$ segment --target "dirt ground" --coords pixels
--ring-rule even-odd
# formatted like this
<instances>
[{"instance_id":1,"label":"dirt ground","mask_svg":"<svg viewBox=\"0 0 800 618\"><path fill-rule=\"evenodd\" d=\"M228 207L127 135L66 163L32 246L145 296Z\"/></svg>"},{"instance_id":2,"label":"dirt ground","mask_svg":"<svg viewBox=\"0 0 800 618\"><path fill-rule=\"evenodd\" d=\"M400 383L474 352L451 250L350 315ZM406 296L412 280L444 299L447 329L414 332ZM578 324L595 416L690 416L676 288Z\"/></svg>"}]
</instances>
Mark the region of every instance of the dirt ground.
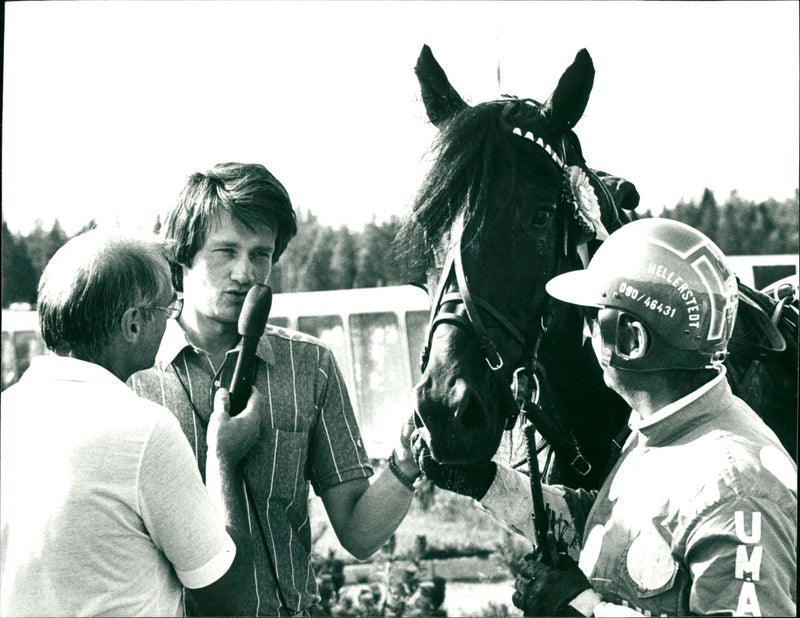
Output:
<instances>
[{"instance_id":1,"label":"dirt ground","mask_svg":"<svg viewBox=\"0 0 800 618\"><path fill-rule=\"evenodd\" d=\"M507 616L514 617L523 616L522 611L512 605L511 598L514 583L512 579L495 582L448 582L446 587L445 600L442 607L449 618L468 617L477 617L486 618ZM346 585L342 592L355 600L364 587L364 584Z\"/></svg>"}]
</instances>

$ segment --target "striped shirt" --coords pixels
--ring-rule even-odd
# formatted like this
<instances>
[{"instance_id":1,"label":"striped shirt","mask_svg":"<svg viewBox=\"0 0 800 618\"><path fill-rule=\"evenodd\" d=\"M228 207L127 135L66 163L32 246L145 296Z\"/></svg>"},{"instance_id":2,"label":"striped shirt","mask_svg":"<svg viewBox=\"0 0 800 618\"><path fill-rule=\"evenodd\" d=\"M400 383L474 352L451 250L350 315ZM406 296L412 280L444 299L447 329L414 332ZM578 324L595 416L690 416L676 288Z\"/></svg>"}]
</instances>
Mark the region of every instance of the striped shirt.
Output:
<instances>
[{"instance_id":1,"label":"striped shirt","mask_svg":"<svg viewBox=\"0 0 800 618\"><path fill-rule=\"evenodd\" d=\"M247 486L248 525L253 543L253 580L241 583L240 592L248 597L248 615L274 615L303 612L320 598L311 562L311 530L308 511L309 482L317 494L346 481L370 477L373 473L341 373L329 348L313 337L297 332L269 326L258 344L255 385L265 400L271 431L264 431L245 459L244 475ZM191 345L177 322L169 321L153 368L138 373L130 378L129 384L138 395L164 405L176 416L194 451L201 474L205 474L206 452L206 429L216 389L230 384L240 347L229 351L222 365L215 370L206 354ZM187 591L188 613L192 613L191 591Z\"/></svg>"}]
</instances>

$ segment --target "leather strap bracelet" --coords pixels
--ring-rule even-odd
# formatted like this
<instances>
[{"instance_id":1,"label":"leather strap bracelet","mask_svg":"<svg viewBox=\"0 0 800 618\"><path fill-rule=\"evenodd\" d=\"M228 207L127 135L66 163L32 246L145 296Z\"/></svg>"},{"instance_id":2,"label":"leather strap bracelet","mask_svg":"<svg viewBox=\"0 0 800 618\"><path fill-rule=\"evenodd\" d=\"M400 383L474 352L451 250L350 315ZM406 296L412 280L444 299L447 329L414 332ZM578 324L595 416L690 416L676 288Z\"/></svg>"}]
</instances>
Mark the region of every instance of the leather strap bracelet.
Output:
<instances>
[{"instance_id":1,"label":"leather strap bracelet","mask_svg":"<svg viewBox=\"0 0 800 618\"><path fill-rule=\"evenodd\" d=\"M388 465L390 470L403 485L412 492L416 491L414 481L421 476L421 472L415 479L411 479L402 472L397 465L395 459L395 453L394 449L388 459Z\"/></svg>"}]
</instances>

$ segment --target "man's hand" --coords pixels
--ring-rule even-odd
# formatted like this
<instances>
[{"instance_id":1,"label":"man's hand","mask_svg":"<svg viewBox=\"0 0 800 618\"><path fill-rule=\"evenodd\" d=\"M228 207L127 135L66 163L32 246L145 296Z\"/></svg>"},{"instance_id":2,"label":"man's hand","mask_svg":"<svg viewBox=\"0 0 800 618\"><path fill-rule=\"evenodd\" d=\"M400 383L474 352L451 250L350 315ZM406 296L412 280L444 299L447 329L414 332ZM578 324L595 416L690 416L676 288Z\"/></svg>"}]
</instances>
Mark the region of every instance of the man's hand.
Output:
<instances>
[{"instance_id":1,"label":"man's hand","mask_svg":"<svg viewBox=\"0 0 800 618\"><path fill-rule=\"evenodd\" d=\"M394 449L395 459L395 463L403 474L409 479L414 480L422 474L418 466L415 454L411 447L411 442L415 429L414 418L412 414L402 426L398 442Z\"/></svg>"},{"instance_id":2,"label":"man's hand","mask_svg":"<svg viewBox=\"0 0 800 618\"><path fill-rule=\"evenodd\" d=\"M494 480L497 468L495 462L489 461L475 464L453 465L440 464L433 460L430 451L418 433L412 437L411 447L420 469L433 484L440 488L479 500L483 497Z\"/></svg>"},{"instance_id":3,"label":"man's hand","mask_svg":"<svg viewBox=\"0 0 800 618\"><path fill-rule=\"evenodd\" d=\"M574 560L565 555L559 555L559 563L555 568L540 562L538 554L529 554L515 582L515 591L512 597L513 604L524 612L524 616L582 616L583 614L569 604L580 594L591 587L587 579Z\"/></svg>"},{"instance_id":4,"label":"man's hand","mask_svg":"<svg viewBox=\"0 0 800 618\"><path fill-rule=\"evenodd\" d=\"M254 444L260 432L262 399L257 390L253 387L251 395L244 410L235 417L231 417L229 413L230 405L229 393L227 389L221 388L216 391L214 401L214 410L209 420L207 435L208 449L220 458L230 464L236 464L242 459Z\"/></svg>"}]
</instances>

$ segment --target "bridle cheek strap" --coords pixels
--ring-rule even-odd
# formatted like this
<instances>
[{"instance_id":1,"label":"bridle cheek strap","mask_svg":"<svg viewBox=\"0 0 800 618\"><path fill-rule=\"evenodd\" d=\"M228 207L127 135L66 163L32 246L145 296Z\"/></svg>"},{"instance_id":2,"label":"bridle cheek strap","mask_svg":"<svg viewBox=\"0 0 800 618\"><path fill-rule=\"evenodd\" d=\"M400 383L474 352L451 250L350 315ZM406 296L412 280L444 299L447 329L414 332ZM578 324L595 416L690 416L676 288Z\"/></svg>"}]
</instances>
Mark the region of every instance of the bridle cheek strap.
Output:
<instances>
[{"instance_id":1,"label":"bridle cheek strap","mask_svg":"<svg viewBox=\"0 0 800 618\"><path fill-rule=\"evenodd\" d=\"M478 340L479 347L489 368L494 372L501 370L506 364L497 347L490 337L479 316L478 307L485 311L517 341L524 351L526 341L521 332L500 312L488 302L471 294L462 261L461 234L459 230L449 253L441 273L436 295L436 302L432 305L426 341L421 360L421 372L424 373L429 357L433 334L438 324L447 323L462 327L473 332ZM453 311L442 311L440 314L439 309L449 303L458 303L464 306L466 317ZM452 269L455 273L458 291L445 293Z\"/></svg>"},{"instance_id":2,"label":"bridle cheek strap","mask_svg":"<svg viewBox=\"0 0 800 618\"><path fill-rule=\"evenodd\" d=\"M525 339L518 329L488 302L478 297L473 297L470 292L463 266L461 255L461 244L459 238L453 266L455 271L459 291L457 295L463 303L468 320L479 341L479 345L483 353L484 358L492 371L500 371L504 365L503 357L489 336L480 318L476 304L489 313L524 349Z\"/></svg>"}]
</instances>

